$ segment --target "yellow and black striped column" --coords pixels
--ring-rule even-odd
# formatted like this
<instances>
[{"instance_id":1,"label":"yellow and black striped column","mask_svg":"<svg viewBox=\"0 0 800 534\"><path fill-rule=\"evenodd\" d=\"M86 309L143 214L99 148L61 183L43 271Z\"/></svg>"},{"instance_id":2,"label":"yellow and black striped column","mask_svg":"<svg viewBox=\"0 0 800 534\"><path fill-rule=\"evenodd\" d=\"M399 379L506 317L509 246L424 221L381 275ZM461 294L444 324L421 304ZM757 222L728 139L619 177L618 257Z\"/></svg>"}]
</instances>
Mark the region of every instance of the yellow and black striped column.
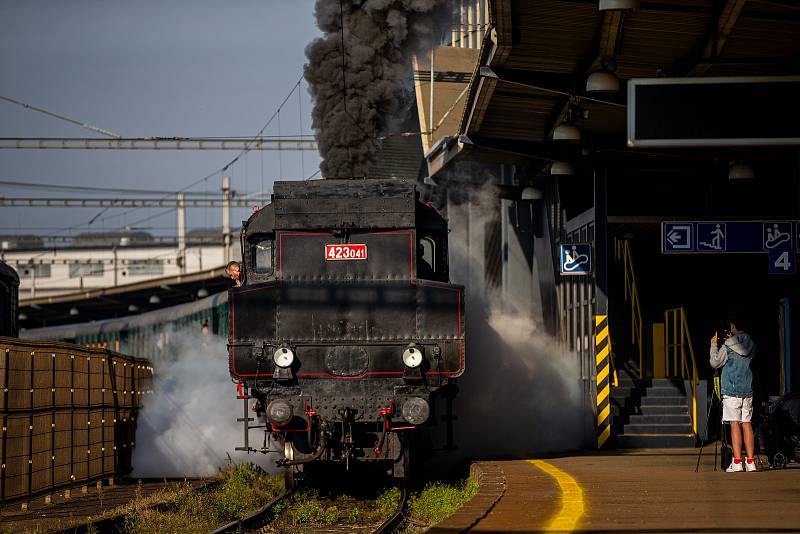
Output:
<instances>
[{"instance_id":1,"label":"yellow and black striped column","mask_svg":"<svg viewBox=\"0 0 800 534\"><path fill-rule=\"evenodd\" d=\"M610 437L611 427L610 392L611 371L610 360L611 346L610 341L608 319L608 315L595 315L595 344L596 366L596 376L597 432L597 445L600 449Z\"/></svg>"}]
</instances>

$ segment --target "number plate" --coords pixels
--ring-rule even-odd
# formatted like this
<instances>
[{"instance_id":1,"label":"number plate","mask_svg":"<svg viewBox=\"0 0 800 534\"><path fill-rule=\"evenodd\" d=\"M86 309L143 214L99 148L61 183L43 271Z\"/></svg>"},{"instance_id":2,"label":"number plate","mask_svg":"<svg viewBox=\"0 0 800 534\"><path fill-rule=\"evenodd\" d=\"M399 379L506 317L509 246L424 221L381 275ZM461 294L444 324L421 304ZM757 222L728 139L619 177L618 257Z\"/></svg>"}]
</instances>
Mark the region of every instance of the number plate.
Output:
<instances>
[{"instance_id":1,"label":"number plate","mask_svg":"<svg viewBox=\"0 0 800 534\"><path fill-rule=\"evenodd\" d=\"M351 244L335 245L325 244L325 259L328 261L353 260L367 260L367 248L366 244Z\"/></svg>"}]
</instances>

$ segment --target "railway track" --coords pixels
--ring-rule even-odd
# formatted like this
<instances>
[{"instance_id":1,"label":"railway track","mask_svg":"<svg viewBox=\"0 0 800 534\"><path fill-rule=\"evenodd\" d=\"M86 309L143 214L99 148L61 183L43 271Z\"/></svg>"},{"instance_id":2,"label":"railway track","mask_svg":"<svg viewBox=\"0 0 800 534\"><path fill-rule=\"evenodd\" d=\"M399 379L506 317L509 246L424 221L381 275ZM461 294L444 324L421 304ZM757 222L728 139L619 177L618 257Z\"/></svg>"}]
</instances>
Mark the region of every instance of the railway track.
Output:
<instances>
[{"instance_id":1,"label":"railway track","mask_svg":"<svg viewBox=\"0 0 800 534\"><path fill-rule=\"evenodd\" d=\"M160 479L127 480L112 487L89 487L86 493L73 491L70 499L55 499L47 506L33 506L23 512L16 508L4 510L0 522L0 529L17 531L35 531L42 528L48 531L65 533L84 532L112 532L118 530L125 520L125 514L121 513L92 520L106 511L121 508L135 498L149 495L178 484L187 484L196 490L203 491L219 484L219 480L195 478L164 478ZM378 524L366 522L355 524L349 522L329 525L307 525L304 530L321 534L332 534L357 532L367 534L389 534L398 530L404 521L404 513L408 492L401 485L398 500L392 515ZM277 517L275 511L278 504L284 502L292 495L292 491L285 491L249 515L221 526L208 534L220 534L232 532L273 532L270 523ZM162 506L157 503L151 506Z\"/></svg>"},{"instance_id":2,"label":"railway track","mask_svg":"<svg viewBox=\"0 0 800 534\"><path fill-rule=\"evenodd\" d=\"M406 487L402 486L400 489L400 498L394 514L380 525L378 528L373 531L373 534L390 534L396 530L402 523L405 515L403 514L407 500L408 492Z\"/></svg>"},{"instance_id":3,"label":"railway track","mask_svg":"<svg viewBox=\"0 0 800 534\"><path fill-rule=\"evenodd\" d=\"M126 504L138 496L146 496L176 484L188 484L195 489L207 488L219 483L215 480L200 478L181 478L146 479L126 480L113 486L101 486L93 485L77 486L71 489L69 498L65 497L64 491L52 494L50 503L46 505L43 498L32 500L29 504L27 510L21 510L16 504L3 507L0 517L0 529L4 530L23 531L40 529L57 532L85 532L90 524L102 532L107 531L100 527L111 527L121 521L121 516L112 516L88 523L88 518L100 516L103 512Z\"/></svg>"},{"instance_id":4,"label":"railway track","mask_svg":"<svg viewBox=\"0 0 800 534\"><path fill-rule=\"evenodd\" d=\"M356 527L352 524L330 525L309 528L304 531L319 534L331 534L361 532L372 534L390 534L398 529L404 521L404 513L408 492L403 486L400 490L400 497L394 512L391 516L376 526L371 526ZM224 534L234 532L260 532L260 528L266 525L273 517L276 505L284 501L291 495L291 491L285 491L270 502L246 517L229 523L220 527L208 534Z\"/></svg>"},{"instance_id":5,"label":"railway track","mask_svg":"<svg viewBox=\"0 0 800 534\"><path fill-rule=\"evenodd\" d=\"M275 506L287 498L292 493L287 490L265 505L248 516L231 522L212 531L208 534L223 534L231 532L250 530L257 528L267 521L272 517Z\"/></svg>"}]
</instances>

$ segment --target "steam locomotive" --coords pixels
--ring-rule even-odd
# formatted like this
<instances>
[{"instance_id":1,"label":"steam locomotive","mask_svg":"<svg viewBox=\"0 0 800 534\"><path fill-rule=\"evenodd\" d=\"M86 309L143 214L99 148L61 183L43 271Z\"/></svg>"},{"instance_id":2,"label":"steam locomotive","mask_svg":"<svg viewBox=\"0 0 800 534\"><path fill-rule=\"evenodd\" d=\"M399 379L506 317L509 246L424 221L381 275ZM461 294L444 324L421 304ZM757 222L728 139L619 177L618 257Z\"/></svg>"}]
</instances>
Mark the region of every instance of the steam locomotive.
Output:
<instances>
[{"instance_id":1,"label":"steam locomotive","mask_svg":"<svg viewBox=\"0 0 800 534\"><path fill-rule=\"evenodd\" d=\"M241 235L243 285L229 290L230 316L229 368L233 380L239 384L240 398L251 399L259 422L253 426L244 401L245 450L269 452L268 439L284 454L277 464L285 467L290 480L310 462L338 462L349 468L353 462L382 462L395 477L407 476L414 436L435 423L435 398L453 399L455 379L465 371L464 288L449 283L447 221L434 208L420 201L413 182L402 180L321 180L275 183L271 202L244 222ZM250 448L248 430L263 427L265 434L262 449Z\"/></svg>"}]
</instances>

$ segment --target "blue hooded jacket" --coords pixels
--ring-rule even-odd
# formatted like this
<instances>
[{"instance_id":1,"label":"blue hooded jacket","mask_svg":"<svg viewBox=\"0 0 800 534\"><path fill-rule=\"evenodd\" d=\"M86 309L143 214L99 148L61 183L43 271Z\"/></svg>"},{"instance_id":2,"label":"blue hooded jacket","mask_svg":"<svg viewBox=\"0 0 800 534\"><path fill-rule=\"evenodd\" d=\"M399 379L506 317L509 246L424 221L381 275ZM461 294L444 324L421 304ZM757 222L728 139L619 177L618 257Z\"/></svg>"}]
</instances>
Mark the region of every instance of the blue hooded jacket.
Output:
<instances>
[{"instance_id":1,"label":"blue hooded jacket","mask_svg":"<svg viewBox=\"0 0 800 534\"><path fill-rule=\"evenodd\" d=\"M713 368L722 368L721 383L721 393L726 396L741 397L753 396L751 363L755 353L755 345L752 339L746 332L734 332L719 348L713 343L710 349L710 363Z\"/></svg>"}]
</instances>

